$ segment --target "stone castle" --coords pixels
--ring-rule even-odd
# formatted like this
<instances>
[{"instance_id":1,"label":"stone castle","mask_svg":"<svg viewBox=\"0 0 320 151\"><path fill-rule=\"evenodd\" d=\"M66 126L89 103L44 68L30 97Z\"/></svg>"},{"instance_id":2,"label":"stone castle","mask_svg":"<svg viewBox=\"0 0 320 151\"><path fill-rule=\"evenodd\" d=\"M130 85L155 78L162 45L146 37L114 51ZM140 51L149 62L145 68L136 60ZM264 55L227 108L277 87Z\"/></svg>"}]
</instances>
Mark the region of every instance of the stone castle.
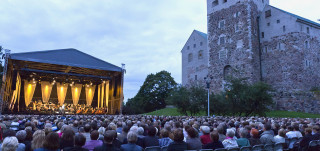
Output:
<instances>
[{"instance_id":1,"label":"stone castle","mask_svg":"<svg viewBox=\"0 0 320 151\"><path fill-rule=\"evenodd\" d=\"M211 90L215 92L223 91L227 76L247 77L250 82L262 81L271 85L275 90L274 97L277 109L308 112L315 113L320 113L320 96L310 90L316 88L320 88L320 24L269 5L269 0L207 0L207 16L208 34L194 30L181 51L182 55L182 85L189 85L194 82L204 83L204 77L208 76L213 78L211 85Z\"/></svg>"}]
</instances>

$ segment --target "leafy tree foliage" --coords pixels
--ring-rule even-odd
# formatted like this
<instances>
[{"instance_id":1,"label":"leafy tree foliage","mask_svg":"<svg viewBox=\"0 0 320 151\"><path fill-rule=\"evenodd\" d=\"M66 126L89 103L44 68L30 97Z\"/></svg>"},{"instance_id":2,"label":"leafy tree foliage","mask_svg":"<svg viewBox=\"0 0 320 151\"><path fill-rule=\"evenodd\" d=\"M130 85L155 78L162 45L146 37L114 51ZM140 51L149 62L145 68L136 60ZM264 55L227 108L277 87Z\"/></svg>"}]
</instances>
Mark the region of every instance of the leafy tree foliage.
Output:
<instances>
[{"instance_id":1,"label":"leafy tree foliage","mask_svg":"<svg viewBox=\"0 0 320 151\"><path fill-rule=\"evenodd\" d=\"M155 110L165 108L166 104L165 100L176 86L177 85L173 78L172 78L170 73L166 71L162 71L155 74L149 74L145 80L143 84L137 94L134 98L128 99L128 102L126 103L126 107L129 107L132 113L133 114L137 114L154 111Z\"/></svg>"},{"instance_id":2,"label":"leafy tree foliage","mask_svg":"<svg viewBox=\"0 0 320 151\"><path fill-rule=\"evenodd\" d=\"M198 85L194 85L192 86L187 88L187 87L180 86L175 89L171 94L169 98L168 97L169 102L171 102L177 107L178 111L179 112L185 115L191 114L191 116L196 114L200 112L206 105L207 99L206 91L203 86Z\"/></svg>"}]
</instances>

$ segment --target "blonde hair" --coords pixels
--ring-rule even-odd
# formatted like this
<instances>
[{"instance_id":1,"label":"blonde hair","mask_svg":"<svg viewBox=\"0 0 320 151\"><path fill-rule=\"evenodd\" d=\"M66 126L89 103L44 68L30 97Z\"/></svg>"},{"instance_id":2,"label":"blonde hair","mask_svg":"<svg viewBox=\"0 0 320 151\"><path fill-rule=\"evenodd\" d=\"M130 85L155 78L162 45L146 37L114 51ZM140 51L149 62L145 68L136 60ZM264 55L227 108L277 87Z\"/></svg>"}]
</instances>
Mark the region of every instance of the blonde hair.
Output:
<instances>
[{"instance_id":1,"label":"blonde hair","mask_svg":"<svg viewBox=\"0 0 320 151\"><path fill-rule=\"evenodd\" d=\"M15 137L6 137L3 142L1 147L2 149L2 151L16 151L16 150L18 147L18 139Z\"/></svg>"},{"instance_id":2,"label":"blonde hair","mask_svg":"<svg viewBox=\"0 0 320 151\"><path fill-rule=\"evenodd\" d=\"M40 148L42 148L45 140L45 132L42 130L38 130L34 132L33 137L31 144L32 149L34 150Z\"/></svg>"}]
</instances>

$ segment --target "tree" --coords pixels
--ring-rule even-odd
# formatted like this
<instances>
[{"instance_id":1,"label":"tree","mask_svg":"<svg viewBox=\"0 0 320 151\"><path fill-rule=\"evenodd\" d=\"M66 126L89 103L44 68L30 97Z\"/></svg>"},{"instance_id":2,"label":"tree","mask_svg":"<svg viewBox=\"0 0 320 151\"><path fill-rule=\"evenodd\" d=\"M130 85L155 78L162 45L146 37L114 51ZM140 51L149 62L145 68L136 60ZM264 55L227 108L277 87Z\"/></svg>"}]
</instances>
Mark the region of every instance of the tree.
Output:
<instances>
[{"instance_id":1,"label":"tree","mask_svg":"<svg viewBox=\"0 0 320 151\"><path fill-rule=\"evenodd\" d=\"M164 108L166 107L166 103L165 101L171 92L176 86L177 85L173 78L172 78L170 73L166 71L162 71L155 74L149 74L145 80L143 84L137 94L134 98L128 99L128 101L126 105L134 110L135 114L150 112L155 110Z\"/></svg>"},{"instance_id":2,"label":"tree","mask_svg":"<svg viewBox=\"0 0 320 151\"><path fill-rule=\"evenodd\" d=\"M195 115L201 111L206 105L207 98L206 97L206 91L203 86L197 85L193 85L189 87L178 86L171 94L169 98L168 96L168 101L173 103L177 108L179 113L186 115L190 112L191 116Z\"/></svg>"}]
</instances>

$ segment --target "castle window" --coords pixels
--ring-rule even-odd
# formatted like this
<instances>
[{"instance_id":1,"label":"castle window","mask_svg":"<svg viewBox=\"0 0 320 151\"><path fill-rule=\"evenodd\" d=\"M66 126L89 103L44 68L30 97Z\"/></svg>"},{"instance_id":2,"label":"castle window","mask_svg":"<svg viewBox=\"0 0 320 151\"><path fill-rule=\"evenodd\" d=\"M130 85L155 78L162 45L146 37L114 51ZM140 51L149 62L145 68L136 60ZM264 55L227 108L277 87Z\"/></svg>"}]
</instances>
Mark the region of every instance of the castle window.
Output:
<instances>
[{"instance_id":1,"label":"castle window","mask_svg":"<svg viewBox=\"0 0 320 151\"><path fill-rule=\"evenodd\" d=\"M236 12L234 15L235 19L236 18L240 16L240 12Z\"/></svg>"},{"instance_id":2,"label":"castle window","mask_svg":"<svg viewBox=\"0 0 320 151\"><path fill-rule=\"evenodd\" d=\"M196 48L196 44L195 45L194 43L193 48Z\"/></svg>"},{"instance_id":3,"label":"castle window","mask_svg":"<svg viewBox=\"0 0 320 151\"><path fill-rule=\"evenodd\" d=\"M203 42L200 42L200 46L204 45L203 44Z\"/></svg>"},{"instance_id":4,"label":"castle window","mask_svg":"<svg viewBox=\"0 0 320 151\"><path fill-rule=\"evenodd\" d=\"M240 30L239 23L235 24L235 32L238 32Z\"/></svg>"},{"instance_id":5,"label":"castle window","mask_svg":"<svg viewBox=\"0 0 320 151\"><path fill-rule=\"evenodd\" d=\"M270 22L269 23L268 21L267 26L270 26Z\"/></svg>"},{"instance_id":6,"label":"castle window","mask_svg":"<svg viewBox=\"0 0 320 151\"><path fill-rule=\"evenodd\" d=\"M219 5L219 0L214 0L212 3L212 7L214 7L218 5Z\"/></svg>"},{"instance_id":7,"label":"castle window","mask_svg":"<svg viewBox=\"0 0 320 151\"><path fill-rule=\"evenodd\" d=\"M230 65L226 65L228 66L225 66L223 72L224 80L228 79L228 78L232 77L233 73L233 70L231 66Z\"/></svg>"},{"instance_id":8,"label":"castle window","mask_svg":"<svg viewBox=\"0 0 320 151\"><path fill-rule=\"evenodd\" d=\"M225 37L223 36L219 38L219 44L221 45L225 44Z\"/></svg>"},{"instance_id":9,"label":"castle window","mask_svg":"<svg viewBox=\"0 0 320 151\"><path fill-rule=\"evenodd\" d=\"M223 20L219 22L219 27L220 29L224 29L225 25L225 20Z\"/></svg>"},{"instance_id":10,"label":"castle window","mask_svg":"<svg viewBox=\"0 0 320 151\"><path fill-rule=\"evenodd\" d=\"M223 0L223 3L226 3L227 1L228 0Z\"/></svg>"},{"instance_id":11,"label":"castle window","mask_svg":"<svg viewBox=\"0 0 320 151\"><path fill-rule=\"evenodd\" d=\"M310 30L308 26L307 29L307 33L310 34Z\"/></svg>"},{"instance_id":12,"label":"castle window","mask_svg":"<svg viewBox=\"0 0 320 151\"><path fill-rule=\"evenodd\" d=\"M190 48L190 46L187 46L187 50L191 49Z\"/></svg>"},{"instance_id":13,"label":"castle window","mask_svg":"<svg viewBox=\"0 0 320 151\"><path fill-rule=\"evenodd\" d=\"M307 49L311 48L310 47L309 41L305 41L305 48Z\"/></svg>"},{"instance_id":14,"label":"castle window","mask_svg":"<svg viewBox=\"0 0 320 151\"><path fill-rule=\"evenodd\" d=\"M268 53L268 46L265 46L264 48L264 52L267 53Z\"/></svg>"},{"instance_id":15,"label":"castle window","mask_svg":"<svg viewBox=\"0 0 320 151\"><path fill-rule=\"evenodd\" d=\"M262 38L264 38L264 32L262 32L261 35Z\"/></svg>"},{"instance_id":16,"label":"castle window","mask_svg":"<svg viewBox=\"0 0 320 151\"><path fill-rule=\"evenodd\" d=\"M219 59L223 60L227 58L227 50L223 49L224 50L220 50L219 53Z\"/></svg>"},{"instance_id":17,"label":"castle window","mask_svg":"<svg viewBox=\"0 0 320 151\"><path fill-rule=\"evenodd\" d=\"M279 41L278 46L278 50L285 50L285 44L284 43L280 43Z\"/></svg>"},{"instance_id":18,"label":"castle window","mask_svg":"<svg viewBox=\"0 0 320 151\"><path fill-rule=\"evenodd\" d=\"M193 59L193 55L194 54L190 53L188 55L188 62L191 62Z\"/></svg>"},{"instance_id":19,"label":"castle window","mask_svg":"<svg viewBox=\"0 0 320 151\"><path fill-rule=\"evenodd\" d=\"M264 0L262 0L262 3L264 3Z\"/></svg>"},{"instance_id":20,"label":"castle window","mask_svg":"<svg viewBox=\"0 0 320 151\"><path fill-rule=\"evenodd\" d=\"M280 22L280 20L277 20L278 25Z\"/></svg>"},{"instance_id":21,"label":"castle window","mask_svg":"<svg viewBox=\"0 0 320 151\"><path fill-rule=\"evenodd\" d=\"M309 60L305 60L305 67L311 67L312 65L312 61Z\"/></svg>"},{"instance_id":22,"label":"castle window","mask_svg":"<svg viewBox=\"0 0 320 151\"><path fill-rule=\"evenodd\" d=\"M197 81L197 75L195 75L195 81Z\"/></svg>"},{"instance_id":23,"label":"castle window","mask_svg":"<svg viewBox=\"0 0 320 151\"><path fill-rule=\"evenodd\" d=\"M283 32L286 32L286 26L283 26Z\"/></svg>"},{"instance_id":24,"label":"castle window","mask_svg":"<svg viewBox=\"0 0 320 151\"><path fill-rule=\"evenodd\" d=\"M265 10L265 18L271 17L271 10L267 10L266 12Z\"/></svg>"},{"instance_id":25,"label":"castle window","mask_svg":"<svg viewBox=\"0 0 320 151\"><path fill-rule=\"evenodd\" d=\"M198 60L203 59L203 50L200 50L198 53L198 59L200 59Z\"/></svg>"}]
</instances>

